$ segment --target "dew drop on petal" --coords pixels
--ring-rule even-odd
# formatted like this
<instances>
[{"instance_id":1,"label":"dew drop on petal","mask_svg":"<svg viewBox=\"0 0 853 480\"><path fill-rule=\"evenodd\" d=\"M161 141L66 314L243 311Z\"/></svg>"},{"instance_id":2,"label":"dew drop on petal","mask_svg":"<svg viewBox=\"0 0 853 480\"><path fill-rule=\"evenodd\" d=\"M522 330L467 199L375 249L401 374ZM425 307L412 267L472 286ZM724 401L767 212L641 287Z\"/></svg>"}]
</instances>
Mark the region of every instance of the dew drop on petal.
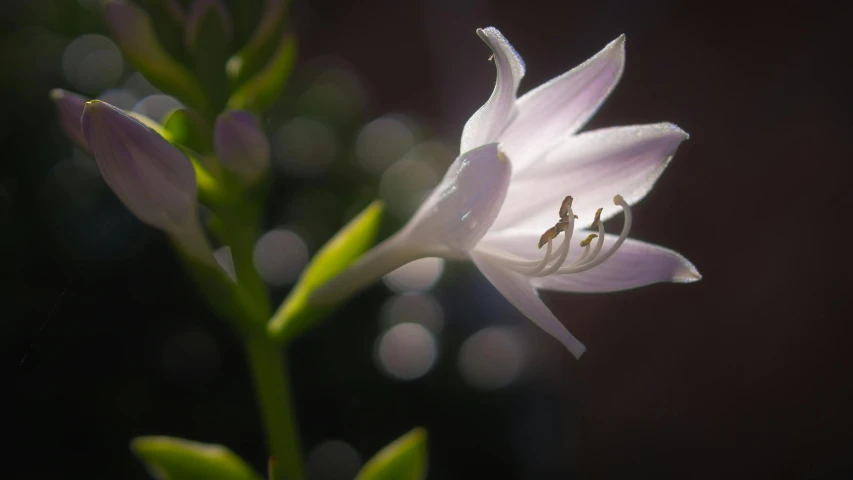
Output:
<instances>
[{"instance_id":1,"label":"dew drop on petal","mask_svg":"<svg viewBox=\"0 0 853 480\"><path fill-rule=\"evenodd\" d=\"M403 323L394 326L383 334L378 341L376 349L376 360L381 370L393 378L400 380L412 380L421 377L430 371L434 365L438 354L435 336L423 326L413 323Z\"/></svg>"}]
</instances>

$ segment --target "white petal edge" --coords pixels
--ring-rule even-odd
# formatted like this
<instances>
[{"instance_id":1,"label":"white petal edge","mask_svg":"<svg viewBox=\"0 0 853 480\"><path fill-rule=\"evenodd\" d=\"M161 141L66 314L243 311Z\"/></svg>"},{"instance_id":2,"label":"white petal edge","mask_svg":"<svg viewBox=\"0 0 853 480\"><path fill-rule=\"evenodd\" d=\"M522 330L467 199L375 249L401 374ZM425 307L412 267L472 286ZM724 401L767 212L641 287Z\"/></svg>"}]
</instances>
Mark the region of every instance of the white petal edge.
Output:
<instances>
[{"instance_id":1,"label":"white petal edge","mask_svg":"<svg viewBox=\"0 0 853 480\"><path fill-rule=\"evenodd\" d=\"M501 33L492 26L485 29L477 29L477 33L484 42L491 48L497 72L497 77L495 87L490 97L485 104L472 115L464 127L461 140L460 153L464 153L480 145L495 142L512 117L515 108L516 94L520 82L525 73L525 67L522 59Z\"/></svg>"},{"instance_id":2,"label":"white petal edge","mask_svg":"<svg viewBox=\"0 0 853 480\"><path fill-rule=\"evenodd\" d=\"M511 161L499 150L498 144L492 143L478 147L463 154L454 161L441 181L419 208L401 233L408 243L425 251L445 255L466 255L490 229L504 202L512 175Z\"/></svg>"},{"instance_id":3,"label":"white petal edge","mask_svg":"<svg viewBox=\"0 0 853 480\"><path fill-rule=\"evenodd\" d=\"M405 227L364 254L348 268L329 281L312 295L312 302L318 305L332 305L350 296L377 281L383 276L414 260L427 257L438 257L460 260L469 260L468 253L489 230L504 200L511 176L511 163L499 150L497 144L491 143L465 153L456 159L440 183L419 208Z\"/></svg>"},{"instance_id":4,"label":"white petal edge","mask_svg":"<svg viewBox=\"0 0 853 480\"><path fill-rule=\"evenodd\" d=\"M573 197L573 211L579 217L576 226L581 229L591 224L596 210L603 206L602 219L608 219L622 211L613 202L614 195L622 195L629 204L637 203L650 191L673 157L679 145L689 137L687 133L671 123L606 128L583 133L566 138L545 155L541 160L521 173L514 174L504 207L494 225L495 230L514 228L546 229L558 219L557 212L562 199L569 194Z\"/></svg>"},{"instance_id":5,"label":"white petal edge","mask_svg":"<svg viewBox=\"0 0 853 480\"><path fill-rule=\"evenodd\" d=\"M474 251L471 255L472 260L483 274L507 300L523 314L541 328L562 343L577 359L587 350L584 345L572 335L550 310L539 297L529 278L520 274L506 270L492 264L487 258Z\"/></svg>"},{"instance_id":6,"label":"white petal edge","mask_svg":"<svg viewBox=\"0 0 853 480\"><path fill-rule=\"evenodd\" d=\"M662 282L689 283L700 280L702 276L691 262L675 251L656 245L629 238L611 257L600 265L582 273L531 278L531 282L538 289L572 292L611 292L625 290ZM517 257L528 259L541 258L542 252L537 247L537 242L541 232L530 230L519 230L487 235L476 248L487 248L506 251ZM571 262L582 253L575 242L567 264ZM617 235L606 234L603 250L616 241ZM576 231L572 241L585 238L590 232Z\"/></svg>"},{"instance_id":7,"label":"white petal edge","mask_svg":"<svg viewBox=\"0 0 853 480\"><path fill-rule=\"evenodd\" d=\"M625 54L624 50L625 36L621 35L588 60L571 70L543 84L519 98L516 103L516 114L499 139L507 152L514 159L517 172L535 161L554 143L565 136L574 134L594 115L618 83L624 68Z\"/></svg>"}]
</instances>

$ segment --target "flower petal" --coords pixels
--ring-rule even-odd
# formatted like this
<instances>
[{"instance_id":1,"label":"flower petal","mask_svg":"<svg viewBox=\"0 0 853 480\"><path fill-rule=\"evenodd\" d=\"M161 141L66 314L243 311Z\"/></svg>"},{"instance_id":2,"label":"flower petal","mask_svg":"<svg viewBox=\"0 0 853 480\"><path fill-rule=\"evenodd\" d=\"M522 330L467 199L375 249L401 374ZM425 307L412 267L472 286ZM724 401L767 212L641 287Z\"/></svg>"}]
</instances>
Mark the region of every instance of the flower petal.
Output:
<instances>
[{"instance_id":1,"label":"flower petal","mask_svg":"<svg viewBox=\"0 0 853 480\"><path fill-rule=\"evenodd\" d=\"M538 326L561 342L577 359L586 351L584 345L572 335L554 315L539 297L529 277L495 266L485 257L475 251L470 254L474 262L483 274L509 302Z\"/></svg>"},{"instance_id":2,"label":"flower petal","mask_svg":"<svg viewBox=\"0 0 853 480\"><path fill-rule=\"evenodd\" d=\"M600 265L582 273L531 278L531 281L536 288L551 290L577 292L608 292L624 290L661 282L688 283L698 281L702 277L693 264L677 252L659 246L628 238L611 257ZM540 259L543 253L536 247L540 232L520 229L497 233L491 233L482 240L476 249L487 248L504 251L525 259ZM618 236L607 234L604 241L604 251L615 241ZM573 253L569 255L568 265L582 253L575 243ZM576 231L572 241L576 238L585 238L589 232Z\"/></svg>"},{"instance_id":3,"label":"flower petal","mask_svg":"<svg viewBox=\"0 0 853 480\"><path fill-rule=\"evenodd\" d=\"M140 220L154 227L173 233L183 230L188 220L196 217L196 186L194 169L189 159L161 136L115 107L100 101L92 101L87 103L82 115L81 126L104 179L119 198Z\"/></svg>"},{"instance_id":4,"label":"flower petal","mask_svg":"<svg viewBox=\"0 0 853 480\"><path fill-rule=\"evenodd\" d=\"M513 114L516 94L520 81L525 72L525 67L521 58L501 33L492 26L485 29L478 29L477 33L489 46L493 52L493 58L497 71L497 78L494 90L488 100L468 121L463 130L460 153L464 153L478 146L496 141Z\"/></svg>"},{"instance_id":5,"label":"flower petal","mask_svg":"<svg viewBox=\"0 0 853 480\"><path fill-rule=\"evenodd\" d=\"M557 209L566 195L574 196L573 211L579 218L575 226L580 228L590 225L598 208L604 208L601 218L605 221L622 210L613 203L614 195L621 194L630 205L638 201L648 193L673 156L680 143L689 136L672 123L657 124L600 129L569 137L550 151L538 162L519 174L514 174L504 207L494 225L493 229L528 228L542 231L557 220Z\"/></svg>"},{"instance_id":6,"label":"flower petal","mask_svg":"<svg viewBox=\"0 0 853 480\"><path fill-rule=\"evenodd\" d=\"M608 96L620 79L624 64L624 34L594 56L575 68L545 83L521 97L516 103L516 114L499 139L509 155L514 159L516 172L533 162L556 141L565 136L577 132L592 116Z\"/></svg>"},{"instance_id":7,"label":"flower petal","mask_svg":"<svg viewBox=\"0 0 853 480\"><path fill-rule=\"evenodd\" d=\"M60 125L67 137L77 145L81 149L88 153L91 153L80 125L80 120L84 109L84 105L89 99L80 95L57 88L50 91L50 97L55 103L59 117Z\"/></svg>"},{"instance_id":8,"label":"flower petal","mask_svg":"<svg viewBox=\"0 0 853 480\"><path fill-rule=\"evenodd\" d=\"M442 180L420 207L400 234L412 247L437 255L466 255L488 231L499 212L509 186L511 175L511 163L499 150L495 142L471 150L458 157L450 167Z\"/></svg>"}]
</instances>

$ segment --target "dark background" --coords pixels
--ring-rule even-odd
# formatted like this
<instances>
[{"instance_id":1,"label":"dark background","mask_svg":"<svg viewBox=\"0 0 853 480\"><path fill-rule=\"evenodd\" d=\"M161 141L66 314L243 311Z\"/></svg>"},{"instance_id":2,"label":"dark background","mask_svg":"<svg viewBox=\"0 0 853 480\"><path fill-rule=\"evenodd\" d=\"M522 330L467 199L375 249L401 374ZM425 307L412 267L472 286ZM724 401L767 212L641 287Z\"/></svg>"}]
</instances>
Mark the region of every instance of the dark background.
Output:
<instances>
[{"instance_id":1,"label":"dark background","mask_svg":"<svg viewBox=\"0 0 853 480\"><path fill-rule=\"evenodd\" d=\"M431 134L455 144L465 120L486 99L495 75L474 28L490 25L500 28L527 62L523 92L580 63L621 33L627 34L627 66L620 85L588 127L671 121L692 134L650 195L637 206L634 237L678 250L695 263L705 279L693 285L659 285L611 295L545 294L545 300L589 349L578 362L542 333L530 330L543 350L539 374L497 392L482 393L465 385L455 372L454 350L472 330L471 317L513 324L524 323L469 265L450 265L436 293L448 310L441 357L427 377L404 384L378 373L371 357L376 311L386 291L379 285L299 342L290 353L305 449L331 437L347 441L364 459L416 424L430 430L430 478L785 478L820 479L853 478L853 396L848 228L851 178L850 8L817 2L439 1L297 1L293 17L303 62L319 56L340 57L359 74L370 99L364 120L392 111L407 112L432 127ZM240 347L225 325L208 314L158 233L141 226L104 190L85 209L70 205L58 194L53 165L69 151L46 93L51 87L68 87L57 67L56 48L26 41L27 28L38 24L64 38L105 30L98 15L71 1L4 3L2 50L0 204L3 392L4 478L147 478L126 447L130 437L146 434L169 434L227 445L260 469L263 464L262 435ZM200 330L213 339L219 358L215 368L196 371L191 359L165 370L162 356L176 333ZM285 178L281 191L296 187Z\"/></svg>"}]
</instances>

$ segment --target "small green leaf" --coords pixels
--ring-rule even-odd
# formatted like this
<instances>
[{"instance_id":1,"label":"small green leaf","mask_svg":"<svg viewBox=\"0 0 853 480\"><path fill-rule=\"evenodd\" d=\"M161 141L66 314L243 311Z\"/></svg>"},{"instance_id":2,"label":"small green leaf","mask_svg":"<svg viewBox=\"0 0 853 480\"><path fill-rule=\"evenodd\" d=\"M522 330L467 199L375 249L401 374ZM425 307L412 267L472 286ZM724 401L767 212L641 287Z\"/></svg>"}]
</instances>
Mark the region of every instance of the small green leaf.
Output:
<instances>
[{"instance_id":1,"label":"small green leaf","mask_svg":"<svg viewBox=\"0 0 853 480\"><path fill-rule=\"evenodd\" d=\"M145 464L152 476L159 480L260 480L260 476L244 461L224 446L212 444L206 444L177 438L161 436L137 437L131 443L130 448Z\"/></svg>"},{"instance_id":2,"label":"small green leaf","mask_svg":"<svg viewBox=\"0 0 853 480\"><path fill-rule=\"evenodd\" d=\"M356 476L355 480L421 480L425 478L427 467L427 431L419 426L384 448L370 459Z\"/></svg>"},{"instance_id":3,"label":"small green leaf","mask_svg":"<svg viewBox=\"0 0 853 480\"><path fill-rule=\"evenodd\" d=\"M211 128L208 123L200 114L193 110L189 109L178 109L171 112L164 123L163 127L165 131L169 133L171 142L181 144L199 153L209 153L213 151L213 142L211 132Z\"/></svg>"},{"instance_id":4,"label":"small green leaf","mask_svg":"<svg viewBox=\"0 0 853 480\"><path fill-rule=\"evenodd\" d=\"M288 0L266 0L259 22L252 22L254 31L245 46L228 60L226 69L231 85L236 88L263 68L269 61L276 49L279 40L284 29ZM238 24L238 31L242 23L247 23L246 19L252 18L254 12L249 10L257 7L256 2L240 2L235 11L235 19Z\"/></svg>"},{"instance_id":5,"label":"small green leaf","mask_svg":"<svg viewBox=\"0 0 853 480\"><path fill-rule=\"evenodd\" d=\"M341 230L321 248L306 268L288 296L268 324L269 335L281 341L289 341L302 332L318 323L331 311L334 307L317 307L309 304L309 297L319 287L345 269L373 244L378 231L384 207L381 201L375 201Z\"/></svg>"},{"instance_id":6,"label":"small green leaf","mask_svg":"<svg viewBox=\"0 0 853 480\"><path fill-rule=\"evenodd\" d=\"M258 113L272 105L279 95L289 77L294 65L296 57L296 39L287 33L282 38L274 54L265 67L237 88L228 101L228 108L249 110Z\"/></svg>"}]
</instances>

